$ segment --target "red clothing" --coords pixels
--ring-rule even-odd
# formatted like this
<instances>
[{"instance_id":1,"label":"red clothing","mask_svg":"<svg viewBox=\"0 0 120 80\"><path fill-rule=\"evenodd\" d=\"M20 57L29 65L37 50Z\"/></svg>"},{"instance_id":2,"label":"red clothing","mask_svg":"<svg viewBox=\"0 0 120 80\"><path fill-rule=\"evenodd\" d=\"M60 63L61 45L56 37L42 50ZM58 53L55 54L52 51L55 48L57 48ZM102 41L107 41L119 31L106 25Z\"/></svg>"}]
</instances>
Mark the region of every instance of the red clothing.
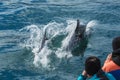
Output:
<instances>
[{"instance_id":1,"label":"red clothing","mask_svg":"<svg viewBox=\"0 0 120 80\"><path fill-rule=\"evenodd\" d=\"M120 69L120 66L119 66L112 61L111 59L107 59L104 64L102 68L103 71L108 72L115 70Z\"/></svg>"}]
</instances>

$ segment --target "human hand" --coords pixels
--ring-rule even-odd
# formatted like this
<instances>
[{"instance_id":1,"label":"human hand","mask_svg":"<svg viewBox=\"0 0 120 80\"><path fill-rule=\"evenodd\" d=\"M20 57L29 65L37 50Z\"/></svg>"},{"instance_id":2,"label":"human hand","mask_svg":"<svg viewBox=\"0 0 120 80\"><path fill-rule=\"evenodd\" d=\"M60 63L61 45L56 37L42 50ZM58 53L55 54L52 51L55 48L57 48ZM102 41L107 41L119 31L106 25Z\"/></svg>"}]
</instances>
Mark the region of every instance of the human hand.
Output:
<instances>
[{"instance_id":1,"label":"human hand","mask_svg":"<svg viewBox=\"0 0 120 80\"><path fill-rule=\"evenodd\" d=\"M85 70L83 70L82 75L86 77L87 77L87 74Z\"/></svg>"},{"instance_id":2,"label":"human hand","mask_svg":"<svg viewBox=\"0 0 120 80\"><path fill-rule=\"evenodd\" d=\"M106 59L107 60L111 60L112 58L112 54L109 54Z\"/></svg>"}]
</instances>

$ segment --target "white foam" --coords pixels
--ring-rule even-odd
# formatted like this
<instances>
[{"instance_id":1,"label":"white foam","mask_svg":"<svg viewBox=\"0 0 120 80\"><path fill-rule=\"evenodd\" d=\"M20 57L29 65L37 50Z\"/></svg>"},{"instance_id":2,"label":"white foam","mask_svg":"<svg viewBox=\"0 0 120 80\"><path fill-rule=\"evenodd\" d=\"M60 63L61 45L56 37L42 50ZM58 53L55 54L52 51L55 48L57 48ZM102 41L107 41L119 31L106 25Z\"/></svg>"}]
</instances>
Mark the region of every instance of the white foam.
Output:
<instances>
[{"instance_id":1,"label":"white foam","mask_svg":"<svg viewBox=\"0 0 120 80\"><path fill-rule=\"evenodd\" d=\"M97 23L97 21L93 20L89 22L88 23L86 26L86 32L85 30L86 34L86 35L90 35L93 29L93 28Z\"/></svg>"},{"instance_id":2,"label":"white foam","mask_svg":"<svg viewBox=\"0 0 120 80\"><path fill-rule=\"evenodd\" d=\"M60 48L60 49L57 50L55 54L56 54L58 58L62 59L63 58L67 58L65 59L72 57L72 56L71 52L67 51L64 51L64 50Z\"/></svg>"},{"instance_id":3,"label":"white foam","mask_svg":"<svg viewBox=\"0 0 120 80\"><path fill-rule=\"evenodd\" d=\"M60 30L61 27L63 27L63 24L61 24L54 22L52 22L46 25L42 25L41 27L36 26L38 25L33 25L27 26L21 29L20 31L22 32L23 31L27 31L25 32L29 33L29 37L28 38L24 43L25 47L29 48L28 49L30 48L34 54L35 57L34 58L33 64L38 67L40 66L48 68L49 66L50 68L50 61L48 57L49 57L50 54L51 56L52 50L48 49L48 45L47 44L52 41L50 40L57 35L62 29ZM49 40L45 41L45 43L42 49L39 51L42 41L45 30L46 30L47 34L48 35L46 35L48 39Z\"/></svg>"},{"instance_id":4,"label":"white foam","mask_svg":"<svg viewBox=\"0 0 120 80\"><path fill-rule=\"evenodd\" d=\"M69 20L67 21L68 25L65 30L67 30L65 31L69 33L68 34L66 38L62 41L62 48L64 49L68 47L71 39L73 35L76 28L76 26L77 22L72 20Z\"/></svg>"},{"instance_id":5,"label":"white foam","mask_svg":"<svg viewBox=\"0 0 120 80\"><path fill-rule=\"evenodd\" d=\"M25 47L30 48L34 54L34 59L33 63L36 67L40 67L41 66L45 68L48 68L52 65L49 63L52 63L50 58L52 58L49 56L53 55L51 56L55 56L55 57L60 59L65 57L66 58L72 57L71 51L67 51L63 49L66 48L68 46L69 46L70 41L74 33L74 31L76 28L76 24L77 24L76 20L68 20L67 23L67 27L64 27L64 25L60 23L52 22L51 22L46 25L38 25L41 27L39 27L36 25L31 25L24 28L19 31L27 31L25 32L29 33L29 37L28 38L25 42L25 44L24 42ZM59 35L66 35L63 33L66 33L67 34L61 42L61 46L59 47L55 50L53 49L54 47L53 48L49 48L48 44L51 43L53 38ZM46 40L44 45L42 49L39 52L39 48L40 48L43 37L43 35L45 31L46 29L46 35L48 39L49 40ZM87 26L87 28L90 28L91 24L92 26L94 22L92 21L93 22L89 22ZM87 29L88 31L90 30L88 29ZM51 45L53 46L52 43ZM55 54L52 54L53 53Z\"/></svg>"},{"instance_id":6,"label":"white foam","mask_svg":"<svg viewBox=\"0 0 120 80\"><path fill-rule=\"evenodd\" d=\"M33 64L38 67L41 65L43 66L41 67L47 68L51 67L49 65L50 62L48 57L51 53L51 50L48 49L46 45L37 55L36 53L34 59Z\"/></svg>"},{"instance_id":7,"label":"white foam","mask_svg":"<svg viewBox=\"0 0 120 80\"><path fill-rule=\"evenodd\" d=\"M29 39L25 42L26 46L32 49L32 52L36 53L37 51L38 53L38 48L41 46L39 44L41 43L41 39L43 34L42 35L42 31L39 27L38 29L38 26L34 25L31 25L24 28L25 29L28 31L29 31L29 35L30 35Z\"/></svg>"}]
</instances>

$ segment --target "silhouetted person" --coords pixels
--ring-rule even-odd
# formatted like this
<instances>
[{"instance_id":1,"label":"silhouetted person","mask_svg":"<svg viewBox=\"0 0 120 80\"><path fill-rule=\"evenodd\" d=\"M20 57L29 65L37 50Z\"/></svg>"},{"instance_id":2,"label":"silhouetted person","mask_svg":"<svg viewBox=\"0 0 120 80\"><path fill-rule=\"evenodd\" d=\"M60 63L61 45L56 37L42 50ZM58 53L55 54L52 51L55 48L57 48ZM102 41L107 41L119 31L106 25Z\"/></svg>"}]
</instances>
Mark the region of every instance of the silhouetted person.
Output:
<instances>
[{"instance_id":1,"label":"silhouetted person","mask_svg":"<svg viewBox=\"0 0 120 80\"><path fill-rule=\"evenodd\" d=\"M115 38L114 38L112 42L112 44L113 52L107 56L106 61L104 63L103 68L102 66L103 71L108 72L109 72L117 79L115 80L120 80L120 36Z\"/></svg>"},{"instance_id":2,"label":"silhouetted person","mask_svg":"<svg viewBox=\"0 0 120 80\"><path fill-rule=\"evenodd\" d=\"M101 66L101 63L99 59L100 58L98 58L94 56L90 56L92 57L88 57L85 62L85 69L82 73L78 78L77 80L87 80L85 79L90 80L115 80L115 79L111 74L107 73L106 74L103 70L102 72Z\"/></svg>"}]
</instances>

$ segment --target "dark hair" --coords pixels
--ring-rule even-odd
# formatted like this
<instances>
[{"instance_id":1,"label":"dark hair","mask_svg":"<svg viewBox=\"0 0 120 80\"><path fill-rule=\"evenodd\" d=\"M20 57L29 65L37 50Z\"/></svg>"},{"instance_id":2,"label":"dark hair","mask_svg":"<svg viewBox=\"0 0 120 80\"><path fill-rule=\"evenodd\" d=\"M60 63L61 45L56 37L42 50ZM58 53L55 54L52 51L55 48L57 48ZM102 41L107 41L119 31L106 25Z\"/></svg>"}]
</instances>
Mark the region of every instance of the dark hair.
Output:
<instances>
[{"instance_id":1,"label":"dark hair","mask_svg":"<svg viewBox=\"0 0 120 80\"><path fill-rule=\"evenodd\" d=\"M113 51L112 54L112 58L113 62L119 66L120 66L120 48L118 49Z\"/></svg>"},{"instance_id":2,"label":"dark hair","mask_svg":"<svg viewBox=\"0 0 120 80\"><path fill-rule=\"evenodd\" d=\"M97 73L101 68L101 64L100 60L96 57L94 56L90 56L92 57L88 57L85 62L85 69L87 73L88 74L92 76L93 75Z\"/></svg>"},{"instance_id":3,"label":"dark hair","mask_svg":"<svg viewBox=\"0 0 120 80\"><path fill-rule=\"evenodd\" d=\"M96 75L97 75L98 78L100 78L100 80L109 80L105 74L106 73L102 70L99 70Z\"/></svg>"},{"instance_id":4,"label":"dark hair","mask_svg":"<svg viewBox=\"0 0 120 80\"><path fill-rule=\"evenodd\" d=\"M120 48L120 36L115 38L114 38L112 42L112 45L113 51Z\"/></svg>"}]
</instances>

